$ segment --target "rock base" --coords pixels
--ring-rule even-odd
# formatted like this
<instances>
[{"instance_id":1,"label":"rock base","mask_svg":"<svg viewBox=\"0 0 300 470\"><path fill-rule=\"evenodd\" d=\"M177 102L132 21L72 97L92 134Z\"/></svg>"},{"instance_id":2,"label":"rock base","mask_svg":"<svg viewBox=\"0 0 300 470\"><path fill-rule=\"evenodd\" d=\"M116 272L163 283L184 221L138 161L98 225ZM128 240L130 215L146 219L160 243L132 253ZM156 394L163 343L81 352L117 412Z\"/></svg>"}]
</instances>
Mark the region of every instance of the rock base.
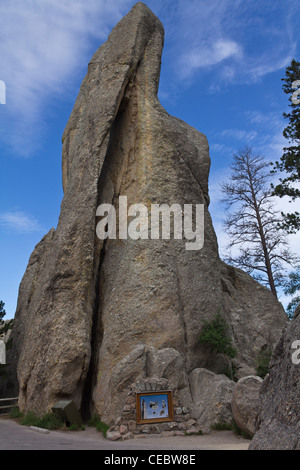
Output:
<instances>
[{"instance_id":1,"label":"rock base","mask_svg":"<svg viewBox=\"0 0 300 470\"><path fill-rule=\"evenodd\" d=\"M132 384L128 393L123 410L122 415L118 417L114 425L110 427L106 435L108 440L124 440L147 437L158 437L181 436L201 433L201 431L196 421L192 415L188 407L182 404L179 397L179 393L175 386L168 382L168 380L161 378L151 377ZM136 394L145 391L172 391L173 398L174 414L173 421L144 424L137 424L136 399Z\"/></svg>"}]
</instances>

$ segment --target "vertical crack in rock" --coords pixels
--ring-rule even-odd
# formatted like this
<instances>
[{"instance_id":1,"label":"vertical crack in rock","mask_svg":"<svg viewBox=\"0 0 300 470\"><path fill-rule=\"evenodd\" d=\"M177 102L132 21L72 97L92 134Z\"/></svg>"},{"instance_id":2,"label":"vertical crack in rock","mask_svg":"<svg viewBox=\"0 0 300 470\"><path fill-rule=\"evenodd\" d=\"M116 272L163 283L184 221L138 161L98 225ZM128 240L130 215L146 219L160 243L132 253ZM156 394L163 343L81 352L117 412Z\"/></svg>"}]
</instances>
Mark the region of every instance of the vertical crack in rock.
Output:
<instances>
[{"instance_id":1,"label":"vertical crack in rock","mask_svg":"<svg viewBox=\"0 0 300 470\"><path fill-rule=\"evenodd\" d=\"M95 283L95 296L92 320L91 341L90 349L91 349L90 361L83 388L81 406L81 413L84 420L88 420L91 416L92 394L94 385L96 381L98 366L98 353L100 348L103 335L103 330L101 320L101 312L99 311L100 299L100 277L101 269L105 254L106 240L103 243L98 264L97 273Z\"/></svg>"}]
</instances>

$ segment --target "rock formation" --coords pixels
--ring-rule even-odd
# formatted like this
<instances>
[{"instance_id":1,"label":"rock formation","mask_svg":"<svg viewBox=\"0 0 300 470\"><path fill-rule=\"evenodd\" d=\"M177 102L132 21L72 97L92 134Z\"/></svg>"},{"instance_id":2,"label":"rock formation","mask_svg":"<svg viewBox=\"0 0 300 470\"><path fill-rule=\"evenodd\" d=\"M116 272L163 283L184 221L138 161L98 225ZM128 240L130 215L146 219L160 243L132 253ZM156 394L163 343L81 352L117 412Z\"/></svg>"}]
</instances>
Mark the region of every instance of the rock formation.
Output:
<instances>
[{"instance_id":1,"label":"rock formation","mask_svg":"<svg viewBox=\"0 0 300 470\"><path fill-rule=\"evenodd\" d=\"M96 412L111 426L121 414L131 384L151 376L168 378L178 390L180 401L191 409L196 406L191 391L189 378L197 375L194 369L208 368L218 373L219 359L198 341L203 320L209 320L221 311L229 325L233 344L237 351L236 366L254 368L257 354L263 347L274 347L286 324L286 317L282 307L271 293L242 271L226 265L219 258L217 241L209 212L208 180L210 165L208 141L204 135L166 112L157 98L164 34L163 25L143 3L137 3L113 30L107 40L93 56L63 136L62 166L64 195L57 228L50 231L34 249L20 287L14 330L14 344L19 386L19 404L22 410L47 411L58 399L67 398L73 399L83 415ZM185 239L144 239L118 238L101 240L95 235L99 219L96 215L97 206L105 203L113 205L119 218L119 196L126 196L128 205L143 204L148 208L153 204L204 204L204 247L198 250L187 250Z\"/></svg>"},{"instance_id":2,"label":"rock formation","mask_svg":"<svg viewBox=\"0 0 300 470\"><path fill-rule=\"evenodd\" d=\"M234 388L231 403L232 413L234 421L240 430L244 432L247 436L252 437L257 430L259 415L259 394L263 381L262 377L254 376L245 376L238 381Z\"/></svg>"},{"instance_id":3,"label":"rock formation","mask_svg":"<svg viewBox=\"0 0 300 470\"><path fill-rule=\"evenodd\" d=\"M299 305L292 320L287 327L276 347L273 354L270 365L270 372L264 381L260 391L260 426L251 443L249 448L252 450L300 450L300 305Z\"/></svg>"}]
</instances>

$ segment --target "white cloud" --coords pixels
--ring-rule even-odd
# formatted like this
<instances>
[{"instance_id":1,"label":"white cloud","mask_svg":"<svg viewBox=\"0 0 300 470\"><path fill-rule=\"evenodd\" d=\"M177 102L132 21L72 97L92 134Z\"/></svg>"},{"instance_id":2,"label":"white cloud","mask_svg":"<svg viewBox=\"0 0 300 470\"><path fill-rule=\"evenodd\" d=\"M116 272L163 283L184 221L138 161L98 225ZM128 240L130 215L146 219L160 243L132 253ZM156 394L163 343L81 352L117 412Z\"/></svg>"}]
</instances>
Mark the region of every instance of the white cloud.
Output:
<instances>
[{"instance_id":1,"label":"white cloud","mask_svg":"<svg viewBox=\"0 0 300 470\"><path fill-rule=\"evenodd\" d=\"M241 83L246 84L255 83L268 74L286 67L296 52L296 40L297 30L295 18L299 13L299 5L292 0L288 0L284 3L274 0L271 8L266 8L265 2L254 0L199 0L178 0L173 2L175 7L169 10L169 14L177 27L171 28L167 31L171 37L173 53L172 57L179 77L189 83L189 79L199 77L199 73L206 69L215 71L215 75L209 86L210 91L220 91L220 83Z\"/></svg>"},{"instance_id":2,"label":"white cloud","mask_svg":"<svg viewBox=\"0 0 300 470\"><path fill-rule=\"evenodd\" d=\"M123 15L129 1L119 0L110 1L104 0L42 0L32 0L28 1L18 0L7 0L0 3L0 26L1 36L0 51L1 65L0 69L1 79L5 81L7 88L7 101L5 109L6 117L5 130L1 137L16 150L25 155L30 154L38 134L42 130L44 106L49 106L68 92L81 66L87 67L89 50L93 38L99 40L99 45L106 39L111 29Z\"/></svg>"},{"instance_id":3,"label":"white cloud","mask_svg":"<svg viewBox=\"0 0 300 470\"><path fill-rule=\"evenodd\" d=\"M39 223L34 217L27 213L22 211L9 211L7 212L0 213L0 225L6 229L11 232L22 234L29 233L40 232L44 230Z\"/></svg>"},{"instance_id":4,"label":"white cloud","mask_svg":"<svg viewBox=\"0 0 300 470\"><path fill-rule=\"evenodd\" d=\"M2 0L0 4L0 29L1 33L0 54L0 79L6 82L7 90L7 104L0 109L5 115L6 122L1 125L0 138L6 145L12 146L15 152L30 155L36 143L40 142L40 134L47 125L47 111L58 100L69 95L76 78L81 77L95 48L93 41L100 46L120 18L130 10L133 0ZM227 83L252 83L265 75L286 65L295 50L295 16L299 7L291 0L285 2L273 1L271 9L265 9L264 2L239 0L167 0L163 2L150 0L146 3L160 18L166 30L164 58L166 58L165 67L171 68L173 87L185 85L207 70L215 72L206 83L209 91L218 91ZM162 89L161 96L170 96Z\"/></svg>"},{"instance_id":5,"label":"white cloud","mask_svg":"<svg viewBox=\"0 0 300 470\"><path fill-rule=\"evenodd\" d=\"M220 63L226 59L234 57L242 57L242 48L235 42L227 39L223 39L211 44L202 44L201 47L195 45L194 49L187 53L182 57L181 72L181 77L185 78L189 76L199 69L209 67Z\"/></svg>"}]
</instances>

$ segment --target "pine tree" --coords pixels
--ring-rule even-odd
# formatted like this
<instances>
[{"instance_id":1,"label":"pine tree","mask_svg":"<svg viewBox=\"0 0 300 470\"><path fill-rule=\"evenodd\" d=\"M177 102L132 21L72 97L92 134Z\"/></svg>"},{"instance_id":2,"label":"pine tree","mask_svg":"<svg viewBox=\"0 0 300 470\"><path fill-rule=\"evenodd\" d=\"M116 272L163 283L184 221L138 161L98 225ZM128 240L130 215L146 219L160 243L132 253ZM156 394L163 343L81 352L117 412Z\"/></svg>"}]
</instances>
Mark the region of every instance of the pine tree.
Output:
<instances>
[{"instance_id":1,"label":"pine tree","mask_svg":"<svg viewBox=\"0 0 300 470\"><path fill-rule=\"evenodd\" d=\"M4 304L5 305L3 301L1 299L0 302L0 323L1 321L6 314L6 312L4 308Z\"/></svg>"},{"instance_id":2,"label":"pine tree","mask_svg":"<svg viewBox=\"0 0 300 470\"><path fill-rule=\"evenodd\" d=\"M297 258L289 251L285 231L277 226L283 219L275 208L274 196L271 195L269 164L259 155L255 155L250 147L245 147L233 156L232 173L228 181L221 185L224 196L223 201L226 205L225 231L230 241L228 247L230 251L235 250L234 254L228 255L225 260L230 264L239 267L247 272L258 281L268 286L277 298L277 287L283 284L286 277L285 271L288 265L292 265L297 262Z\"/></svg>"},{"instance_id":3,"label":"pine tree","mask_svg":"<svg viewBox=\"0 0 300 470\"><path fill-rule=\"evenodd\" d=\"M272 173L276 173L278 170L285 173L285 177L280 179L280 183L275 186L272 186L274 190L273 194L281 197L288 196L291 202L300 197L300 191L295 184L300 182L300 90L300 63L293 59L290 66L286 68L285 78L281 79L284 83L282 88L284 92L289 95L289 100L291 109L291 113L283 113L284 118L290 122L283 132L284 137L287 139L290 145L284 148L284 152L280 160L275 162ZM293 213L282 214L285 219L281 225L288 233L294 233L300 229L300 213L296 211Z\"/></svg>"}]
</instances>

